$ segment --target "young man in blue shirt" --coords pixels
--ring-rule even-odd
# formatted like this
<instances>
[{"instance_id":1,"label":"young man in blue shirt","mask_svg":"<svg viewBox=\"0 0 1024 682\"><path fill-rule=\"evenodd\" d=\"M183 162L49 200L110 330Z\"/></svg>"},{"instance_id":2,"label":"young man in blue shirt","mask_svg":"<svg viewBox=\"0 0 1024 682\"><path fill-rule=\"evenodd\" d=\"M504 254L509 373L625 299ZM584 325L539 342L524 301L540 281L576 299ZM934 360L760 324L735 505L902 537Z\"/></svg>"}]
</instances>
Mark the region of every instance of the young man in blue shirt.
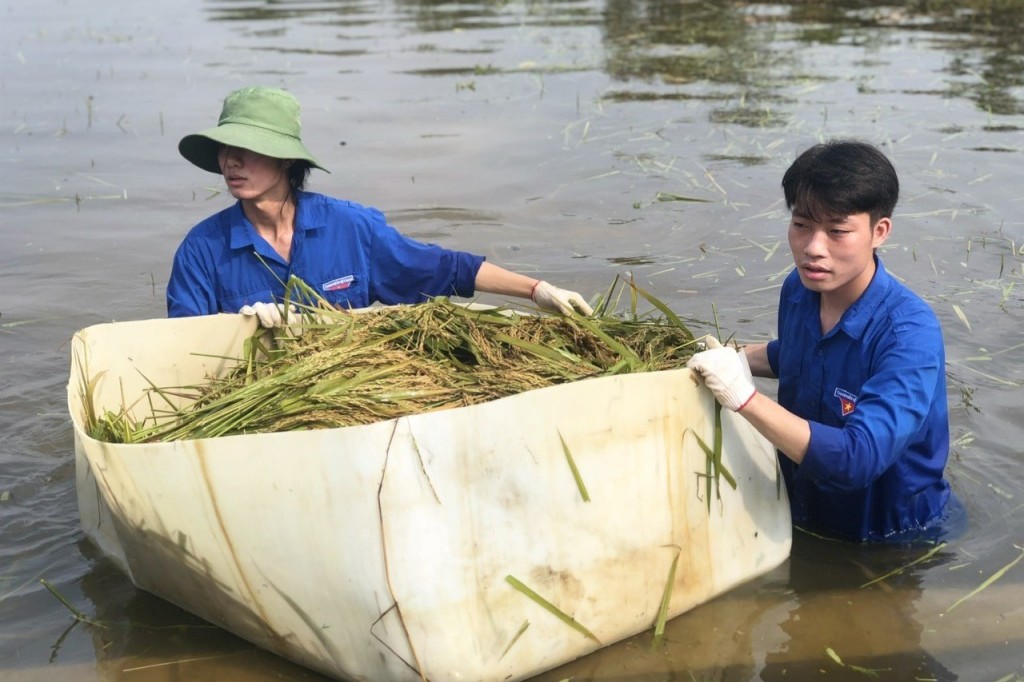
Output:
<instances>
[{"instance_id":1,"label":"young man in blue shirt","mask_svg":"<svg viewBox=\"0 0 1024 682\"><path fill-rule=\"evenodd\" d=\"M285 90L248 86L227 95L217 127L181 139L178 149L187 160L204 170L222 175L237 203L197 224L188 234L176 252L167 289L168 314L172 317L230 312L257 315L263 327L281 326L285 284L293 274L318 292L327 301L340 308L361 308L378 301L385 304L417 303L439 295L469 297L478 291L529 298L541 309L568 314L575 310L590 315L592 310L579 294L486 262L483 257L412 240L388 225L379 210L302 190L311 168L322 168L300 140L299 102Z\"/></svg>"},{"instance_id":2,"label":"young man in blue shirt","mask_svg":"<svg viewBox=\"0 0 1024 682\"><path fill-rule=\"evenodd\" d=\"M785 173L782 183L791 218L787 236L796 267L782 286L776 341L745 346L738 352L711 342L708 350L694 355L690 362L722 404L742 415L778 449L795 525L818 534L853 541L899 541L925 537L941 525L943 511L952 493L942 474L948 457L949 437L942 330L930 306L888 274L875 251L889 236L900 186L894 167L879 150L863 142L840 140L814 146L802 153ZM778 402L756 391L750 375L779 378Z\"/></svg>"}]
</instances>

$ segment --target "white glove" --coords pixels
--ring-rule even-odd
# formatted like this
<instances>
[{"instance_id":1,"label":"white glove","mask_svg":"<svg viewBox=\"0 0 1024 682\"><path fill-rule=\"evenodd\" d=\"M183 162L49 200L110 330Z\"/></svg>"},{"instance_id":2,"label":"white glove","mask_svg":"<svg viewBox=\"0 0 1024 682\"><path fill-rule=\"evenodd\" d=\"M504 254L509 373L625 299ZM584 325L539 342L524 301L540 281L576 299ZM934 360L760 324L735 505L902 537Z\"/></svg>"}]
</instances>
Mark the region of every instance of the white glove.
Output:
<instances>
[{"instance_id":1,"label":"white glove","mask_svg":"<svg viewBox=\"0 0 1024 682\"><path fill-rule=\"evenodd\" d=\"M261 326L267 328L276 328L282 326L284 319L284 306L281 304L258 302L251 305L245 305L239 311L240 314L247 315L255 315L259 320Z\"/></svg>"},{"instance_id":2,"label":"white glove","mask_svg":"<svg viewBox=\"0 0 1024 682\"><path fill-rule=\"evenodd\" d=\"M689 360L686 366L702 375L707 386L723 406L733 411L739 411L752 399L756 392L746 355L742 350L738 351L728 347L723 347L714 337L708 336L706 343L707 350L694 354Z\"/></svg>"},{"instance_id":3,"label":"white glove","mask_svg":"<svg viewBox=\"0 0 1024 682\"><path fill-rule=\"evenodd\" d=\"M531 298L538 307L553 312L558 312L568 315L574 312L574 307L587 316L594 312L579 293L558 288L540 279L534 287Z\"/></svg>"}]
</instances>

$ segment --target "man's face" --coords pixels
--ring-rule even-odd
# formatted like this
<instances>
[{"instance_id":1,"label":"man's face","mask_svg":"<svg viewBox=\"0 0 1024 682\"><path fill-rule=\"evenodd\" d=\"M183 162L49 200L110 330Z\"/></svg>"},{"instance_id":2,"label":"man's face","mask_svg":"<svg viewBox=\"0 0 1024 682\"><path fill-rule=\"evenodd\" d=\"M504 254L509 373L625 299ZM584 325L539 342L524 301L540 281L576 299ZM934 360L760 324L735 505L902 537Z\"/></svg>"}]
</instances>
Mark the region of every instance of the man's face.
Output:
<instances>
[{"instance_id":1,"label":"man's face","mask_svg":"<svg viewBox=\"0 0 1024 682\"><path fill-rule=\"evenodd\" d=\"M805 287L818 292L838 303L852 304L868 286L874 273L873 253L886 239L891 229L891 220L885 217L873 224L868 213L862 213L836 218L823 219L820 223L799 210L794 210L788 230L789 243L800 278Z\"/></svg>"}]
</instances>

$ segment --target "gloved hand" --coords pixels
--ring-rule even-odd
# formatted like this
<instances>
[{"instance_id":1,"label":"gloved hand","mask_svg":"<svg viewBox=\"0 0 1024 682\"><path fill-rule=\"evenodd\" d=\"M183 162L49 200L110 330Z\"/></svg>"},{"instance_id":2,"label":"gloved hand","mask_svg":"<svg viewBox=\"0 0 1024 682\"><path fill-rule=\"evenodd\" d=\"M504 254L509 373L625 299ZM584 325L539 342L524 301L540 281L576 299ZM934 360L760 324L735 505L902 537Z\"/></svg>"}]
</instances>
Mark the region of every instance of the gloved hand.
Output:
<instances>
[{"instance_id":1,"label":"gloved hand","mask_svg":"<svg viewBox=\"0 0 1024 682\"><path fill-rule=\"evenodd\" d=\"M689 360L686 366L702 375L707 386L723 406L733 411L739 411L752 399L756 392L745 353L728 347L722 347L719 341L710 335L706 342L707 350L694 354Z\"/></svg>"},{"instance_id":2,"label":"gloved hand","mask_svg":"<svg viewBox=\"0 0 1024 682\"><path fill-rule=\"evenodd\" d=\"M258 302L251 305L243 306L239 311L240 314L247 315L255 315L259 320L261 326L267 328L276 328L281 326L284 321L284 306L281 304Z\"/></svg>"},{"instance_id":3,"label":"gloved hand","mask_svg":"<svg viewBox=\"0 0 1024 682\"><path fill-rule=\"evenodd\" d=\"M532 301L540 308L553 312L558 312L568 315L574 312L574 308L585 315L590 315L594 312L579 293L558 288L540 279L534 287L531 297Z\"/></svg>"}]
</instances>

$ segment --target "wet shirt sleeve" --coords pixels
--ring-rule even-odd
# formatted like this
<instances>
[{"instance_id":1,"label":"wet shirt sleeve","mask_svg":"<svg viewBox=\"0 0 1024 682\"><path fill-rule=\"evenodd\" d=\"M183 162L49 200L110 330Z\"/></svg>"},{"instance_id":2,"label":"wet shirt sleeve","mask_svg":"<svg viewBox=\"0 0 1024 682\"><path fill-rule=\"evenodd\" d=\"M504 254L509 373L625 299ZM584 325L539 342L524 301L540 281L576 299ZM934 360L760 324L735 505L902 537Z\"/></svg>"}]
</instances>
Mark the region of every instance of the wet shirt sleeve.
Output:
<instances>
[{"instance_id":1,"label":"wet shirt sleeve","mask_svg":"<svg viewBox=\"0 0 1024 682\"><path fill-rule=\"evenodd\" d=\"M185 239L178 248L175 254L166 291L167 311L169 317L180 317L213 314L219 312L215 286L215 264L210 252L204 248L195 240Z\"/></svg>"},{"instance_id":2,"label":"wet shirt sleeve","mask_svg":"<svg viewBox=\"0 0 1024 682\"><path fill-rule=\"evenodd\" d=\"M888 330L881 330L860 353L856 347L845 349L841 343L825 347L821 358L823 375L828 376L821 399L819 419L810 419L811 436L808 451L799 469L800 475L814 479L819 487L839 490L859 490L871 484L897 463L904 454L916 447L922 448L921 456L927 458L933 454L926 451L941 445L927 442L933 403L945 396L937 396L939 384L944 380L944 355L940 328L930 315L918 313L894 322ZM866 377L861 384L858 373Z\"/></svg>"},{"instance_id":3,"label":"wet shirt sleeve","mask_svg":"<svg viewBox=\"0 0 1024 682\"><path fill-rule=\"evenodd\" d=\"M775 377L779 377L779 367L780 345L779 339L774 339L769 341L766 348L767 356L770 367Z\"/></svg>"},{"instance_id":4,"label":"wet shirt sleeve","mask_svg":"<svg viewBox=\"0 0 1024 682\"><path fill-rule=\"evenodd\" d=\"M381 220L376 227L371 248L371 297L385 304L424 302L429 297L444 296L471 297L475 292L475 278L485 258L464 252L446 249L437 245L425 243L409 238Z\"/></svg>"},{"instance_id":5,"label":"wet shirt sleeve","mask_svg":"<svg viewBox=\"0 0 1024 682\"><path fill-rule=\"evenodd\" d=\"M380 211L354 203L314 194L301 194L300 199L300 223L303 227L293 249L293 273L315 289L332 304L341 308L362 307L378 302L388 305L418 303L439 295L469 297L475 293L475 279L484 257L413 240L388 224Z\"/></svg>"}]
</instances>

